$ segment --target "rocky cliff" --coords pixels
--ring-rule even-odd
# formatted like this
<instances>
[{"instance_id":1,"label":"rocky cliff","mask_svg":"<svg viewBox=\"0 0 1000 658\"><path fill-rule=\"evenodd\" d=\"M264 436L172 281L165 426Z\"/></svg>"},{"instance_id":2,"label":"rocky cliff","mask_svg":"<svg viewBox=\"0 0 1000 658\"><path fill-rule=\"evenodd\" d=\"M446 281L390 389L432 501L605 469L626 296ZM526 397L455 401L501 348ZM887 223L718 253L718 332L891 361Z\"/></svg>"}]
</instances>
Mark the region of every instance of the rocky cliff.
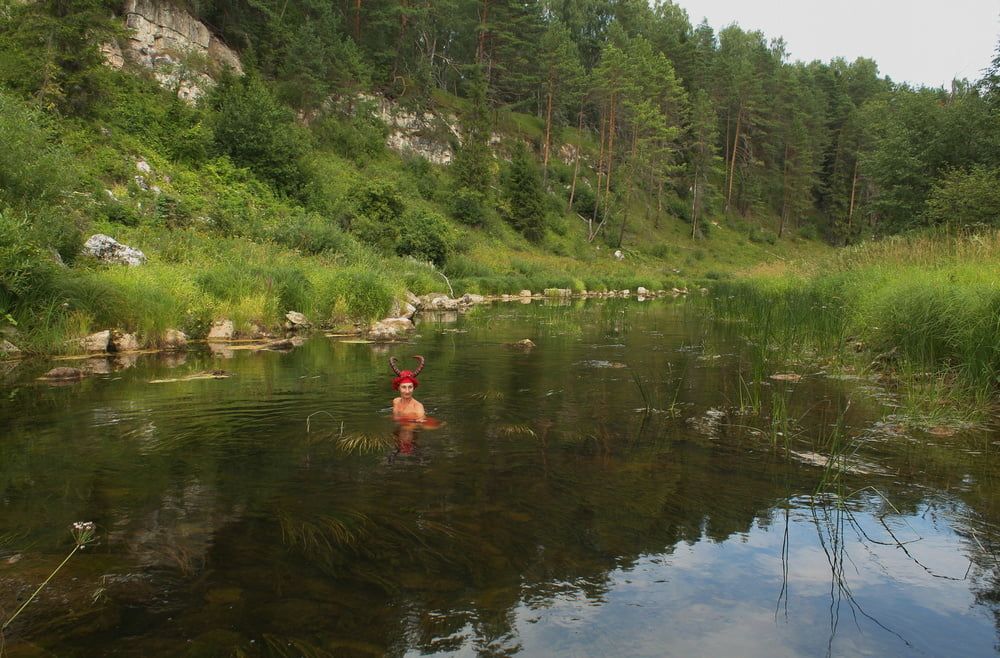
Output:
<instances>
[{"instance_id":1,"label":"rocky cliff","mask_svg":"<svg viewBox=\"0 0 1000 658\"><path fill-rule=\"evenodd\" d=\"M213 79L226 69L242 74L242 68L238 55L227 46L204 25L185 10L163 0L126 0L122 11L129 34L123 48L117 44L106 44L103 49L108 64L119 69L128 61L149 69L163 86L173 90L183 99L193 102L211 86Z\"/></svg>"}]
</instances>

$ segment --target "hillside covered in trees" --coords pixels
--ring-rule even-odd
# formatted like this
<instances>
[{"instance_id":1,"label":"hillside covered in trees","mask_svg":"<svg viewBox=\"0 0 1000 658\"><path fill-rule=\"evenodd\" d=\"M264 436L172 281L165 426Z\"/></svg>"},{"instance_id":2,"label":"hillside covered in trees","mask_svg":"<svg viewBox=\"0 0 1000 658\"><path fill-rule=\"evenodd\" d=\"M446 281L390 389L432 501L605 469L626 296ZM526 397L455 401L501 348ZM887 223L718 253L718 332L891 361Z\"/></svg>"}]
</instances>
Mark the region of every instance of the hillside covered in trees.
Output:
<instances>
[{"instance_id":1,"label":"hillside covered in trees","mask_svg":"<svg viewBox=\"0 0 1000 658\"><path fill-rule=\"evenodd\" d=\"M291 307L326 320L376 317L406 288L419 293L444 287L443 271L459 291L491 293L554 287L580 289L671 285L726 276L726 272L773 256L815 253L823 243L844 244L930 225L963 232L1000 224L1000 53L979 81L956 81L950 89L909 88L881 76L874 61L791 62L782 41L733 26L695 25L676 3L623 0L508 2L504 0L337 0L152 2L154 9L189 13L238 54L239 71L193 52L170 52L168 75L127 60L109 67L109 54L130 38L125 5L101 0L2 1L0 14L0 318L33 331L40 349L99 326L126 325L152 343L167 326L200 335L213 318L225 315L244 327L273 324ZM387 150L379 103L409 115L439 117L443 129L423 137L453 152L445 164ZM150 264L128 275L77 258L84 238L104 231L149 253ZM624 265L604 256L618 247L630 254ZM190 83L210 77L215 81L193 96Z\"/></svg>"}]
</instances>

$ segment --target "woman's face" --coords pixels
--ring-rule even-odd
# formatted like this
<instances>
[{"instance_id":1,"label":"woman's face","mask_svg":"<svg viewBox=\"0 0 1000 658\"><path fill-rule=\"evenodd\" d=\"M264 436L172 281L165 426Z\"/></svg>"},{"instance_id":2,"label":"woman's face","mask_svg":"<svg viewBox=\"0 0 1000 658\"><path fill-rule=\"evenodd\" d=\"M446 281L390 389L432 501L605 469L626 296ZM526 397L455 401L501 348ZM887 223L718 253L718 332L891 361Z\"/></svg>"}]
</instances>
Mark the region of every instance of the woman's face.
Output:
<instances>
[{"instance_id":1,"label":"woman's face","mask_svg":"<svg viewBox=\"0 0 1000 658\"><path fill-rule=\"evenodd\" d=\"M414 387L412 383L408 382L400 383L399 390L401 396L405 399L411 398L413 393Z\"/></svg>"}]
</instances>

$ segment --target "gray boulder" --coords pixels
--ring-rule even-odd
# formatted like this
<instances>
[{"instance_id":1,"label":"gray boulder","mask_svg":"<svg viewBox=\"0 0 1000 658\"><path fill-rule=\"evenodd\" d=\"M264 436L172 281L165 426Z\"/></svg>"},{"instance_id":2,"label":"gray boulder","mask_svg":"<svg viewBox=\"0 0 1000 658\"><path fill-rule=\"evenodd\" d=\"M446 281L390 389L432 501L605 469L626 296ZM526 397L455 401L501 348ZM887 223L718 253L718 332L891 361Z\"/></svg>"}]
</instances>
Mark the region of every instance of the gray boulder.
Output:
<instances>
[{"instance_id":1,"label":"gray boulder","mask_svg":"<svg viewBox=\"0 0 1000 658\"><path fill-rule=\"evenodd\" d=\"M131 266L137 266L146 262L146 257L141 251L120 243L109 236L101 234L95 234L86 241L83 248L83 253L96 259L108 263L125 264Z\"/></svg>"},{"instance_id":2,"label":"gray boulder","mask_svg":"<svg viewBox=\"0 0 1000 658\"><path fill-rule=\"evenodd\" d=\"M235 332L233 322L227 318L214 322L207 336L207 341L227 341L232 339Z\"/></svg>"},{"instance_id":3,"label":"gray boulder","mask_svg":"<svg viewBox=\"0 0 1000 658\"><path fill-rule=\"evenodd\" d=\"M135 334L116 331L112 333L109 345L109 351L116 352L132 352L140 349L140 344Z\"/></svg>"},{"instance_id":4,"label":"gray boulder","mask_svg":"<svg viewBox=\"0 0 1000 658\"><path fill-rule=\"evenodd\" d=\"M311 324L303 313L293 311L289 311L286 315L285 329L291 331L300 331L309 329Z\"/></svg>"},{"instance_id":5,"label":"gray boulder","mask_svg":"<svg viewBox=\"0 0 1000 658\"><path fill-rule=\"evenodd\" d=\"M368 339L375 341L390 341L405 338L408 333L414 329L414 324L407 318L399 317L397 318L387 318L379 321L372 324L368 331Z\"/></svg>"},{"instance_id":6,"label":"gray boulder","mask_svg":"<svg viewBox=\"0 0 1000 658\"><path fill-rule=\"evenodd\" d=\"M6 358L19 356L21 354L21 350L15 345L4 339L5 340L0 340L0 358Z\"/></svg>"},{"instance_id":7,"label":"gray boulder","mask_svg":"<svg viewBox=\"0 0 1000 658\"><path fill-rule=\"evenodd\" d=\"M90 335L84 338L80 339L79 344L84 351L90 353L102 353L108 351L111 339L111 334L110 330L105 330Z\"/></svg>"},{"instance_id":8,"label":"gray boulder","mask_svg":"<svg viewBox=\"0 0 1000 658\"><path fill-rule=\"evenodd\" d=\"M188 337L184 332L174 329L168 329L164 334L162 341L162 346L166 349L184 349L187 345Z\"/></svg>"}]
</instances>

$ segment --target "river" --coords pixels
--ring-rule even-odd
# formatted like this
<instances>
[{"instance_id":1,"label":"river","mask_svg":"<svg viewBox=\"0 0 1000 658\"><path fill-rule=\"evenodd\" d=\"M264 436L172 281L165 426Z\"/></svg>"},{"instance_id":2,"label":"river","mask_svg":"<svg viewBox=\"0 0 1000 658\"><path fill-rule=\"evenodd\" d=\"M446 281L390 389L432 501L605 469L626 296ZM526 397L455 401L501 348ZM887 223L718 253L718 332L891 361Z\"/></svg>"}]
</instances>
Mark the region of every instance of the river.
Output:
<instances>
[{"instance_id":1,"label":"river","mask_svg":"<svg viewBox=\"0 0 1000 658\"><path fill-rule=\"evenodd\" d=\"M4 374L0 411L0 615L5 621L74 547L68 528L77 520L96 523L95 540L77 552L5 632L7 656L721 656L996 655L998 648L1000 506L995 432L971 431L945 436L912 430L896 415L892 393L873 381L825 371L821 357L784 368L800 378L749 380L748 349L739 332L708 320L701 305L680 300L497 304L460 316L424 318L410 343L379 345L318 334L290 353L198 347L186 353L141 355L71 385L53 386L34 380L53 363L26 363ZM410 365L413 353L428 359L416 395L441 427L402 431L391 422L390 354ZM191 374L220 370L226 378L182 381ZM535 348L513 345L527 337Z\"/></svg>"}]
</instances>

